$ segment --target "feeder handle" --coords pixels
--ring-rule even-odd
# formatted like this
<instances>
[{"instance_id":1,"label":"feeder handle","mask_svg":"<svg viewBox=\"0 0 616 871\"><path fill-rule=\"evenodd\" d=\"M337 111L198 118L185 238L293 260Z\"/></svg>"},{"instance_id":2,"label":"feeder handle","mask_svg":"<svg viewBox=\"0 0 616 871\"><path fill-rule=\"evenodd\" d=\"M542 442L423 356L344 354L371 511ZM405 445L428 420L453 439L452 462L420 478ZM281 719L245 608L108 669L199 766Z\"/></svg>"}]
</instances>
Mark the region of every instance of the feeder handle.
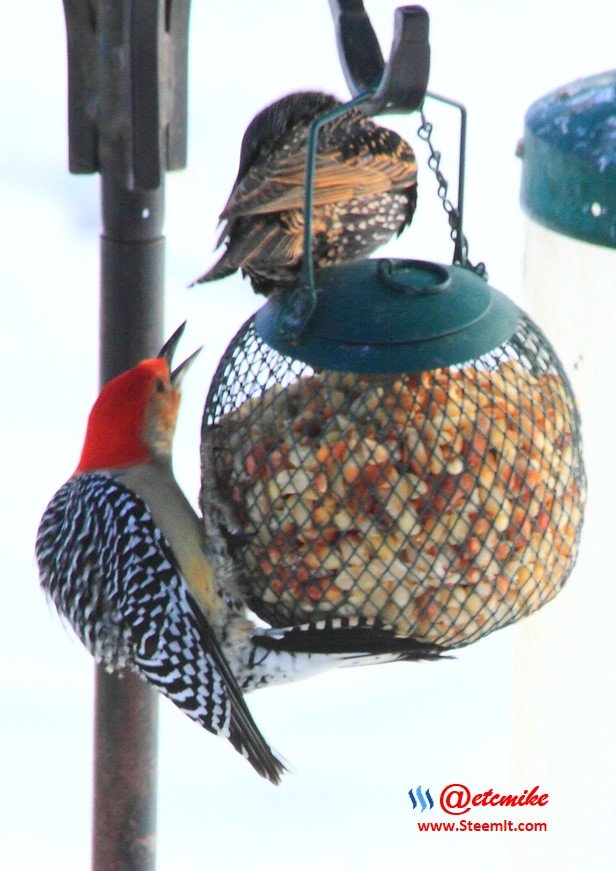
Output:
<instances>
[{"instance_id":1,"label":"feeder handle","mask_svg":"<svg viewBox=\"0 0 616 871\"><path fill-rule=\"evenodd\" d=\"M385 65L377 38L363 4L363 0L329 0L335 24L338 52L345 77L351 93L355 97L378 84L373 97L361 107L366 114L372 115L384 112L409 112L419 108L425 96L430 72L429 16L422 6L403 6L395 10L394 33L389 60Z\"/></svg>"}]
</instances>

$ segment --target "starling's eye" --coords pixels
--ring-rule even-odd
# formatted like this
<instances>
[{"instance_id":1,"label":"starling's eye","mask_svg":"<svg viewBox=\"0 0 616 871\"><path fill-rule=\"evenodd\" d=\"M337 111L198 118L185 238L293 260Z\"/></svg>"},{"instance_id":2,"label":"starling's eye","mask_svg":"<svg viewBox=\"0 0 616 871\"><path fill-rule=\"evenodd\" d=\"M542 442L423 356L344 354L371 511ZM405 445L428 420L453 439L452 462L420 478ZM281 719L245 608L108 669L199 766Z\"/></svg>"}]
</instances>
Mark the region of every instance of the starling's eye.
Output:
<instances>
[{"instance_id":1,"label":"starling's eye","mask_svg":"<svg viewBox=\"0 0 616 871\"><path fill-rule=\"evenodd\" d=\"M156 392L159 393L164 393L166 389L164 381L161 379L157 379L155 387Z\"/></svg>"}]
</instances>

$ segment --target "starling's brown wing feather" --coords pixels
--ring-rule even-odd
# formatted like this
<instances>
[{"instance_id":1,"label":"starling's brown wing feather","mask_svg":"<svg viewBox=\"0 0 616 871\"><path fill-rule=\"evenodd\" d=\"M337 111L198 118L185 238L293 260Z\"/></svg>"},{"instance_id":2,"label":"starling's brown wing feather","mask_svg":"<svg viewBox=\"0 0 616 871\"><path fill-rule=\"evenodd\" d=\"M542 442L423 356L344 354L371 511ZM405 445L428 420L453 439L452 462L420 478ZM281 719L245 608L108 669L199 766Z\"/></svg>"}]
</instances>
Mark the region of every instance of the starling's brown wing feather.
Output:
<instances>
[{"instance_id":1,"label":"starling's brown wing feather","mask_svg":"<svg viewBox=\"0 0 616 871\"><path fill-rule=\"evenodd\" d=\"M256 222L244 228L245 232L234 233L224 253L211 269L194 282L199 283L216 280L231 274L249 262L261 261L273 267L293 267L301 257L303 241L303 221L292 221L278 224L265 220Z\"/></svg>"},{"instance_id":2,"label":"starling's brown wing feather","mask_svg":"<svg viewBox=\"0 0 616 871\"><path fill-rule=\"evenodd\" d=\"M249 259L251 263L258 263L259 261L272 267L281 267L294 266L299 260L302 254L304 228L303 221L297 219L298 215L294 213L289 221L277 225L267 233L263 233L258 240L254 239ZM268 222L270 229L272 224Z\"/></svg>"},{"instance_id":3,"label":"starling's brown wing feather","mask_svg":"<svg viewBox=\"0 0 616 871\"><path fill-rule=\"evenodd\" d=\"M367 152L345 160L340 152L318 155L314 180L314 206L320 206L330 203L342 202L353 198L381 193L393 189L403 189L415 184L417 168L413 153L407 145L404 155L374 154ZM227 220L243 215L266 214L286 210L303 208L305 197L304 183L306 153L303 149L297 154L266 163L250 170L233 192L221 216Z\"/></svg>"}]
</instances>

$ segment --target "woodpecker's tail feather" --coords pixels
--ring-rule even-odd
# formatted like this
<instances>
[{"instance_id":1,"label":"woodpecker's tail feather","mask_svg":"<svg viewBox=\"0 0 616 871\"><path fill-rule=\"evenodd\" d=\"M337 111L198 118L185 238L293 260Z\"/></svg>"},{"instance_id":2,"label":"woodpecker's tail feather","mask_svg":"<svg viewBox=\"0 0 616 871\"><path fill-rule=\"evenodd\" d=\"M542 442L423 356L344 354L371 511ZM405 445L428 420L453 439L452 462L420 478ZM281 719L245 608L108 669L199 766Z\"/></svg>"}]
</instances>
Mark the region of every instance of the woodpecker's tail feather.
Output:
<instances>
[{"instance_id":1,"label":"woodpecker's tail feather","mask_svg":"<svg viewBox=\"0 0 616 871\"><path fill-rule=\"evenodd\" d=\"M224 681L224 690L230 701L231 709L229 739L233 747L246 758L258 773L276 785L280 782L281 776L286 769L284 765L274 754L257 727L247 706L240 688L219 645L205 621L198 607L191 601L195 618L200 627L202 642L215 664Z\"/></svg>"},{"instance_id":2,"label":"woodpecker's tail feather","mask_svg":"<svg viewBox=\"0 0 616 871\"><path fill-rule=\"evenodd\" d=\"M443 648L435 644L397 635L394 630L377 621L364 618L335 618L298 626L264 630L254 637L255 644L268 650L284 652L332 655L357 661L384 656L396 661L412 661L445 659Z\"/></svg>"}]
</instances>

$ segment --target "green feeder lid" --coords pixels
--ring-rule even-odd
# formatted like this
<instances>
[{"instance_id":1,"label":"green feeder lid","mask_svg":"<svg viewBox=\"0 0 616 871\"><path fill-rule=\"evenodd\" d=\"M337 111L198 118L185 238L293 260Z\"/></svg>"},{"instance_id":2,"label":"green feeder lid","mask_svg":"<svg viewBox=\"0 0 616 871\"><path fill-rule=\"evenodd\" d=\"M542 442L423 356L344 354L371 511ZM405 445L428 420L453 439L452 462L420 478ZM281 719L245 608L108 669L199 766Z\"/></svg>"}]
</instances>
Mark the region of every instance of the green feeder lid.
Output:
<instances>
[{"instance_id":1,"label":"green feeder lid","mask_svg":"<svg viewBox=\"0 0 616 871\"><path fill-rule=\"evenodd\" d=\"M533 104L528 111L525 120L521 203L531 218L551 229L578 239L608 247L616 247L616 70L576 81L545 96Z\"/></svg>"},{"instance_id":2,"label":"green feeder lid","mask_svg":"<svg viewBox=\"0 0 616 871\"><path fill-rule=\"evenodd\" d=\"M417 372L467 362L495 349L513 335L521 315L518 307L471 270L458 265L448 266L417 260L370 259L326 268L316 273L317 299L313 315L298 339L291 342L284 328L286 298L273 298L255 314L256 333L273 349L317 368L367 373Z\"/></svg>"}]
</instances>

